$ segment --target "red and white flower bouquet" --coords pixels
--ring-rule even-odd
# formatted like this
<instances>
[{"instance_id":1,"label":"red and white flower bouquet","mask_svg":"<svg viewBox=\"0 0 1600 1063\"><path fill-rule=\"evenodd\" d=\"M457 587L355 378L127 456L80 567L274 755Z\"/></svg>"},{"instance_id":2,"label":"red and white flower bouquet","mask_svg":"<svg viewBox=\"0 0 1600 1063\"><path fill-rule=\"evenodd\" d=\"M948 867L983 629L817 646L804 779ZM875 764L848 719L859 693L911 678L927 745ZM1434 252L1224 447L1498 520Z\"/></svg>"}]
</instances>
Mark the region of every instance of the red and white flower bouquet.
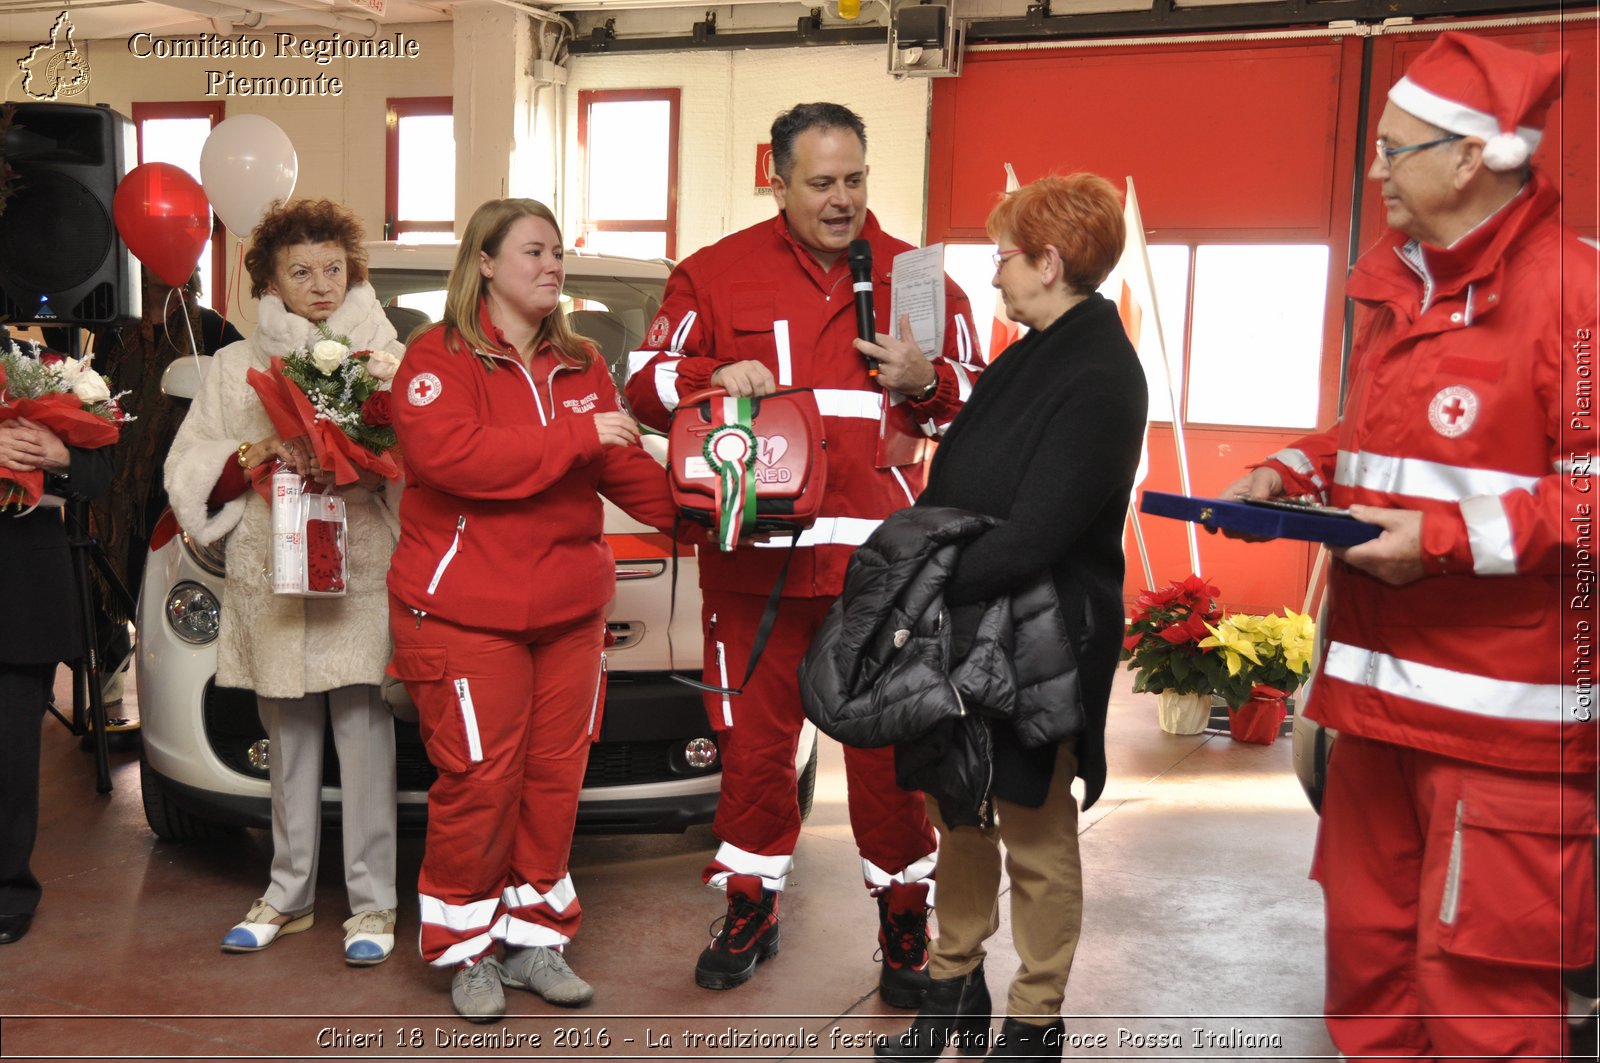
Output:
<instances>
[{"instance_id":1,"label":"red and white flower bouquet","mask_svg":"<svg viewBox=\"0 0 1600 1063\"><path fill-rule=\"evenodd\" d=\"M120 436L120 426L132 420L117 403L123 393L114 395L104 377L90 367L92 355L80 360L46 350L34 344L21 345L13 341L0 348L0 423L20 417L48 427L68 447L91 449L114 444ZM0 509L27 509L37 505L43 494L43 472L39 470L17 470L0 464Z\"/></svg>"},{"instance_id":2,"label":"red and white flower bouquet","mask_svg":"<svg viewBox=\"0 0 1600 1063\"><path fill-rule=\"evenodd\" d=\"M397 443L392 423L389 389L400 358L387 350L352 350L349 339L334 335L322 327L322 337L309 347L272 359L270 372L252 369L246 374L279 434L284 439L307 436L320 466L333 474L336 485L354 484L363 468L392 480L400 475L400 466L391 451Z\"/></svg>"}]
</instances>

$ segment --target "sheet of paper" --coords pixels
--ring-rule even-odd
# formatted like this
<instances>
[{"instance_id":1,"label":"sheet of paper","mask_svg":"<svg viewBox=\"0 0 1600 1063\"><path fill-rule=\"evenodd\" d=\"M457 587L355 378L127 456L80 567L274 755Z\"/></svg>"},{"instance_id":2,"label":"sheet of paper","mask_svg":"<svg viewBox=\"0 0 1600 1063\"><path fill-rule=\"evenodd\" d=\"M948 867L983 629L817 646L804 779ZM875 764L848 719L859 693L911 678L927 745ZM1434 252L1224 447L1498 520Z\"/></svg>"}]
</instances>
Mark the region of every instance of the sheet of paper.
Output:
<instances>
[{"instance_id":1,"label":"sheet of paper","mask_svg":"<svg viewBox=\"0 0 1600 1063\"><path fill-rule=\"evenodd\" d=\"M943 349L945 315L944 262L944 245L938 243L902 252L893 259L891 279L891 314L890 333L899 337L901 316L911 315L911 337L926 355L935 355Z\"/></svg>"},{"instance_id":2,"label":"sheet of paper","mask_svg":"<svg viewBox=\"0 0 1600 1063\"><path fill-rule=\"evenodd\" d=\"M903 252L894 257L891 276L891 334L900 336L900 322L903 315L910 317L911 338L925 354L931 356L942 351L944 342L945 300L943 259L944 247L942 243ZM883 408L875 464L880 468L896 467L920 463L926 457L929 440L919 429L901 394L890 393Z\"/></svg>"}]
</instances>

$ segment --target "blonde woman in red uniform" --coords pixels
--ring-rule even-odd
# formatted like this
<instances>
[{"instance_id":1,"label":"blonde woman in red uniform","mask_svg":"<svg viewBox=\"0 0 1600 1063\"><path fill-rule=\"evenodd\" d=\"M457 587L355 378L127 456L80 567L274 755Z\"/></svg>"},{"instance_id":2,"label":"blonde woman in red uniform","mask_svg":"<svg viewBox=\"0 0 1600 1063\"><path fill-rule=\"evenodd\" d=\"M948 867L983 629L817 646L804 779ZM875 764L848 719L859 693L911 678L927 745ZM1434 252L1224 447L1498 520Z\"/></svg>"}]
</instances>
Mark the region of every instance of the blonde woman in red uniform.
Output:
<instances>
[{"instance_id":1,"label":"blonde woman in red uniform","mask_svg":"<svg viewBox=\"0 0 1600 1063\"><path fill-rule=\"evenodd\" d=\"M395 424L408 469L399 542L389 576L395 655L390 671L404 682L418 708L428 755L440 774L429 793L430 819L419 881L422 955L431 965L455 969L451 996L458 1013L474 1022L495 1022L506 1011L502 984L527 989L556 1005L581 1007L593 997L593 988L573 973L561 951L578 929L582 912L567 868L579 791L603 707L605 678L603 610L614 593L614 561L602 534L602 494L640 521L670 528L673 515L665 472L639 445L639 433L596 349L569 329L560 305L564 276L562 239L555 218L544 205L525 198L486 202L470 218L450 277L443 321L413 341L395 381Z\"/></svg>"}]
</instances>

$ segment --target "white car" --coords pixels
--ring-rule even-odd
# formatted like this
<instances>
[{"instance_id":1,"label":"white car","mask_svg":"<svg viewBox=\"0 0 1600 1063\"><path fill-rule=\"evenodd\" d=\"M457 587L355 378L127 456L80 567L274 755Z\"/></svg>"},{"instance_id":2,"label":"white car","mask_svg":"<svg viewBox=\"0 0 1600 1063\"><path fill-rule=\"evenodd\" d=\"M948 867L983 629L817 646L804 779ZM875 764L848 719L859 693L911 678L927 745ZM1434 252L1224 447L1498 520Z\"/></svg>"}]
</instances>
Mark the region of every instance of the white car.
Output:
<instances>
[{"instance_id":1,"label":"white car","mask_svg":"<svg viewBox=\"0 0 1600 1063\"><path fill-rule=\"evenodd\" d=\"M591 751L578 814L580 831L675 832L713 818L720 786L720 759L698 691L672 679L675 670L697 680L702 642L697 564L691 550L677 560L675 608L669 538L631 519L607 502L605 528L616 558L617 590L606 620L611 634L606 708L600 738ZM222 543L205 549L181 534L151 551L138 597L136 670L143 742L140 779L147 822L162 839L182 841L208 837L220 827L270 826L269 747L252 692L215 686L215 648L223 584ZM637 346L660 303L669 264L568 251L565 304L572 327L596 343L621 383L628 351ZM368 244L370 279L402 338L440 315L455 246L383 243ZM434 776L415 725L397 721L398 797L402 825L425 820L427 790ZM816 733L808 722L797 756L801 815L810 810L817 767ZM163 382L174 399L192 397L198 383L193 360L179 360ZM338 815L338 763L329 733L323 797L326 814ZM664 457L664 441L646 437L658 458Z\"/></svg>"}]
</instances>

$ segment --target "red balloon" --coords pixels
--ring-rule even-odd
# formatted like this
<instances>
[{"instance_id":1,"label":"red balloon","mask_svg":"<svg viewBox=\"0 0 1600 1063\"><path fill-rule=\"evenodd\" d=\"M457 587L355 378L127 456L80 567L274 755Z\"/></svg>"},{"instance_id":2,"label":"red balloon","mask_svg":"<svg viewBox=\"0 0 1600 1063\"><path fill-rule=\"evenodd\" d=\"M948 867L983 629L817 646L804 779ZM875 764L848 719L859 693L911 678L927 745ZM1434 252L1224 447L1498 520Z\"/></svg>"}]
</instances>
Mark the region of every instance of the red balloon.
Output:
<instances>
[{"instance_id":1,"label":"red balloon","mask_svg":"<svg viewBox=\"0 0 1600 1063\"><path fill-rule=\"evenodd\" d=\"M168 285L178 287L187 282L211 233L211 207L199 183L185 171L171 164L158 162L141 164L129 172L116 189L113 202L114 223L130 251Z\"/></svg>"}]
</instances>

